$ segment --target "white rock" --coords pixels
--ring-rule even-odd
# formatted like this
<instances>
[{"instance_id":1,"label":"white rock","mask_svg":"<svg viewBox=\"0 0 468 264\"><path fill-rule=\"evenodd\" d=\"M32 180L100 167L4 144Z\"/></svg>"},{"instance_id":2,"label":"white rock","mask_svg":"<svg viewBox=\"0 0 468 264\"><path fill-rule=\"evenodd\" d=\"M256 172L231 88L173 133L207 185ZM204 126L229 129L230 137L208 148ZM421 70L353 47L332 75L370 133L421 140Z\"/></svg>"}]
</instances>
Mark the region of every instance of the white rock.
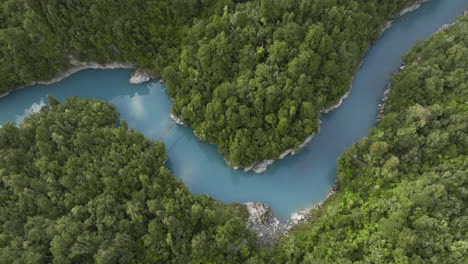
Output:
<instances>
[{"instance_id":1,"label":"white rock","mask_svg":"<svg viewBox=\"0 0 468 264\"><path fill-rule=\"evenodd\" d=\"M244 172L248 172L248 171L252 170L256 163L255 163L250 166L244 168Z\"/></svg>"},{"instance_id":2,"label":"white rock","mask_svg":"<svg viewBox=\"0 0 468 264\"><path fill-rule=\"evenodd\" d=\"M285 157L289 154L293 152L293 150L291 149L289 149L287 150L280 155L279 158L279 159L283 159Z\"/></svg>"},{"instance_id":3,"label":"white rock","mask_svg":"<svg viewBox=\"0 0 468 264\"><path fill-rule=\"evenodd\" d=\"M100 64L96 62L82 62L75 60L77 59L70 58L70 65L74 66L64 71L59 73L51 79L46 81L39 81L28 84L28 86L39 84L48 85L59 82L73 74L83 70L90 69L112 69L123 68L127 69L134 68L134 65L129 63L119 63L115 62L103 64Z\"/></svg>"},{"instance_id":4,"label":"white rock","mask_svg":"<svg viewBox=\"0 0 468 264\"><path fill-rule=\"evenodd\" d=\"M131 77L129 81L132 84L141 84L149 81L151 78L150 74L140 69L136 69L138 70L133 71L131 75Z\"/></svg>"},{"instance_id":5,"label":"white rock","mask_svg":"<svg viewBox=\"0 0 468 264\"><path fill-rule=\"evenodd\" d=\"M399 14L399 16L401 16L408 13L412 12L419 8L421 5L422 4L429 1L430 0L420 0L415 3L402 10Z\"/></svg>"},{"instance_id":6,"label":"white rock","mask_svg":"<svg viewBox=\"0 0 468 264\"><path fill-rule=\"evenodd\" d=\"M243 204L246 206L246 207L249 214L248 222L252 225L258 225L267 223L271 220L272 216L272 212L270 207L267 205L263 203L257 202L247 202Z\"/></svg>"},{"instance_id":7,"label":"white rock","mask_svg":"<svg viewBox=\"0 0 468 264\"><path fill-rule=\"evenodd\" d=\"M172 113L170 113L170 118L176 123L180 125L184 125L184 123L181 118L178 117Z\"/></svg>"},{"instance_id":8,"label":"white rock","mask_svg":"<svg viewBox=\"0 0 468 264\"><path fill-rule=\"evenodd\" d=\"M259 162L254 166L253 171L256 173L262 173L266 171L268 166L274 163L274 160L264 160L260 162Z\"/></svg>"}]
</instances>

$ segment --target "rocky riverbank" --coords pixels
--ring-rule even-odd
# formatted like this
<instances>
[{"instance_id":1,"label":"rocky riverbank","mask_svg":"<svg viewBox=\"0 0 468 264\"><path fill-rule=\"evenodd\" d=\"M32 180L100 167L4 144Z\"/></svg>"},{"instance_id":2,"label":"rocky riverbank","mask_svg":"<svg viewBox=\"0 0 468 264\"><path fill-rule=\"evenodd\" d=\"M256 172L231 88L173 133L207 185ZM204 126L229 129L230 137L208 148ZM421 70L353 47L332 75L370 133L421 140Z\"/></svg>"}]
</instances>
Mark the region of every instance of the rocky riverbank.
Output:
<instances>
[{"instance_id":1,"label":"rocky riverbank","mask_svg":"<svg viewBox=\"0 0 468 264\"><path fill-rule=\"evenodd\" d=\"M71 58L70 63L72 67L66 70L59 73L51 79L46 81L42 81L32 82L26 86L38 85L36 84L48 85L53 84L59 82L72 75L80 71L90 69L115 69L120 68L131 69L136 67L136 65L128 63L124 63L114 62L110 63L100 64L96 62L81 62Z\"/></svg>"},{"instance_id":2,"label":"rocky riverbank","mask_svg":"<svg viewBox=\"0 0 468 264\"><path fill-rule=\"evenodd\" d=\"M247 225L249 229L257 234L257 240L259 244L271 243L281 236L285 235L289 231L297 225L308 222L311 210L316 210L321 208L326 200L332 195L336 193L336 185L334 185L324 200L311 207L302 209L294 214L285 222L281 222L274 216L270 207L266 204L258 202L247 202L243 204L246 208L249 214Z\"/></svg>"},{"instance_id":3,"label":"rocky riverbank","mask_svg":"<svg viewBox=\"0 0 468 264\"><path fill-rule=\"evenodd\" d=\"M285 234L294 227L300 224L308 222L311 211L321 208L331 195L335 194L337 190L336 183L332 188L327 196L323 201L318 203L311 207L302 209L296 213L293 214L290 219L285 222L280 222L273 214L270 207L263 203L254 203L252 202L244 203L249 213L248 226L251 230L257 234L259 243L270 243L279 237ZM274 160L266 160L258 162L253 166L243 169L247 171L250 170L259 171L260 173L265 171L267 166L272 164ZM420 7L422 3L430 1L428 0L420 0L402 10L395 18L415 10ZM347 93L334 105L321 111L321 113L327 113L339 107L350 94L352 88L352 84ZM382 118L386 100L387 101L391 86L390 84L384 93L381 104L379 106L379 110L378 121ZM290 154L294 155L296 151L290 149L281 154L279 158L281 159ZM300 145L298 149L303 147L312 140L315 134L310 135L312 136L307 137L303 144ZM385 24L381 32L382 33L393 24L393 19ZM441 28L441 30L446 30L450 25ZM359 69L363 62L362 60L356 69ZM401 65L400 70L403 70L405 66ZM466 15L467 11L463 13Z\"/></svg>"},{"instance_id":4,"label":"rocky riverbank","mask_svg":"<svg viewBox=\"0 0 468 264\"><path fill-rule=\"evenodd\" d=\"M18 90L23 89L30 86L37 85L48 85L60 82L70 76L83 70L92 69L116 69L120 68L127 69L133 69L137 68L137 65L129 63L119 62L114 62L102 64L95 62L83 62L70 58L70 62L71 67L64 71L58 73L52 78L48 80L44 81L35 81L23 86L18 87L13 90ZM141 84L151 80L159 78L159 77L151 74L143 70L138 68L132 72L129 81L132 84ZM5 92L7 93L0 94L0 98L8 96L11 92Z\"/></svg>"},{"instance_id":5,"label":"rocky riverbank","mask_svg":"<svg viewBox=\"0 0 468 264\"><path fill-rule=\"evenodd\" d=\"M406 14L414 11L420 7L420 5L431 0L419 0L414 3L400 11L394 18L386 23L383 27L380 34L390 27L395 19ZM244 172L252 171L256 173L262 173L266 171L268 167L273 164L276 160L261 160L255 162L250 166L244 168ZM312 140L315 135L315 133L305 139L305 141L295 149L289 149L282 153L279 157L279 159L283 159L285 157L290 154L294 155L302 148L304 147ZM343 102L349 95L352 89L352 84L347 92L342 96L336 104L329 107L321 110L321 113L327 113L339 107ZM359 64L356 69L359 70L363 62L363 59ZM389 92L386 91L387 94L383 94L385 98ZM380 111L383 112L383 110Z\"/></svg>"},{"instance_id":6,"label":"rocky riverbank","mask_svg":"<svg viewBox=\"0 0 468 264\"><path fill-rule=\"evenodd\" d=\"M388 21L387 22L382 29L380 34L381 34L390 27L393 23L395 19L408 13L412 12L416 10L424 3L429 1L431 0L419 0L411 4L403 9L397 14L394 17L394 18Z\"/></svg>"},{"instance_id":7,"label":"rocky riverbank","mask_svg":"<svg viewBox=\"0 0 468 264\"><path fill-rule=\"evenodd\" d=\"M172 120L177 124L181 125L185 125L182 119L171 112L170 115L171 120Z\"/></svg>"},{"instance_id":8,"label":"rocky riverbank","mask_svg":"<svg viewBox=\"0 0 468 264\"><path fill-rule=\"evenodd\" d=\"M158 77L153 75L147 72L140 68L136 69L137 70L132 71L129 81L132 84L142 84L156 78Z\"/></svg>"},{"instance_id":9,"label":"rocky riverbank","mask_svg":"<svg viewBox=\"0 0 468 264\"><path fill-rule=\"evenodd\" d=\"M383 96L382 101L378 106L379 108L379 112L377 116L377 122L379 122L384 116L385 106L387 99L388 101L388 96L390 92L391 88L391 83L390 81L386 89ZM439 31L443 31L444 32L448 30L451 26L457 23L458 22L456 22L449 24L444 24L441 28L440 26ZM400 67L398 71L395 73L393 74L396 74L401 71L405 68L405 64L403 63ZM466 16L468 15L468 10L467 10L463 12L463 15ZM414 11L416 9L411 9L411 11ZM427 2L428 0L424 1L422 2ZM420 5L419 3L419 5L418 8Z\"/></svg>"},{"instance_id":10,"label":"rocky riverbank","mask_svg":"<svg viewBox=\"0 0 468 264\"><path fill-rule=\"evenodd\" d=\"M88 69L112 69L123 68L130 69L135 67L135 65L128 63L123 63L115 62L103 64L100 64L96 62L80 62L71 58L69 63L73 66L64 71L60 72L50 79L45 81L35 81L23 86L18 87L13 90L18 90L23 89L30 86L37 85L48 85L52 84L57 83L74 74L80 71ZM10 92L5 93L0 95L0 98L8 96Z\"/></svg>"}]
</instances>

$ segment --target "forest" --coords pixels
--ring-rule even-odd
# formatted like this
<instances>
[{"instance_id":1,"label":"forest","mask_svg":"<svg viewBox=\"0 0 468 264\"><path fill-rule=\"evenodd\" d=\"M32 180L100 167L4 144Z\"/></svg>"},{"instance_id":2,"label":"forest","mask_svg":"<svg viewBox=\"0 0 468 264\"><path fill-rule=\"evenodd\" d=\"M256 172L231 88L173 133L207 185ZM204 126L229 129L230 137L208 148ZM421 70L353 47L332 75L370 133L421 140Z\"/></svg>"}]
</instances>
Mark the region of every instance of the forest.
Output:
<instances>
[{"instance_id":1,"label":"forest","mask_svg":"<svg viewBox=\"0 0 468 264\"><path fill-rule=\"evenodd\" d=\"M347 92L354 72L369 44L377 38L384 23L412 0L319 0L257 0L253 1L225 0L78 0L4 0L0 5L0 94L38 80L46 80L70 66L70 57L82 61L96 61L101 63L115 61L136 63L146 70L159 75L165 80L168 93L174 99L173 112L192 128L200 139L215 144L232 167L246 167L259 160L276 159L286 150L297 148L307 136L318 131L320 110L334 104Z\"/></svg>"},{"instance_id":2,"label":"forest","mask_svg":"<svg viewBox=\"0 0 468 264\"><path fill-rule=\"evenodd\" d=\"M246 210L238 204L225 205L206 196L195 196L164 167L167 159L164 144L146 138L121 120L113 105L96 100L71 98L62 103L49 96L49 104L19 124L6 123L0 129L0 263L385 263L468 263L468 257L468 67L468 15L454 25L419 43L403 57L404 68L391 79L391 88L382 119L368 136L343 153L338 161L337 192L320 209L312 211L309 223L299 226L271 246L256 245L255 235L246 228ZM290 124L304 124L306 119L315 120L320 108L331 104L345 92L355 67L368 44L378 35L380 25L406 1L399 1L293 1L124 1L8 0L0 2L0 91L7 91L35 80L43 80L68 67L69 56L83 60L136 62L145 68L161 74L175 103L173 110L192 126L201 138L217 144L233 164L244 165L255 159L275 156L283 148L294 147L296 143L284 143L278 125L284 116ZM357 27L362 30L343 37L340 43L356 47L348 59L335 55L335 38ZM314 129L309 130L287 126L285 131L297 141ZM297 88L309 74L315 74L308 91ZM328 61L340 69L340 74L325 75ZM247 117L259 120L246 127L240 116L245 111ZM250 141L251 130L269 142ZM257 153L256 147L268 143L270 153ZM254 115L255 102L259 97L262 112ZM323 41L329 53L314 49ZM252 153L244 159L235 157L237 152ZM320 58L318 66L299 64L317 62L309 57ZM346 16L329 15L341 12L356 11ZM338 19L352 17L353 26ZM337 90L320 90L326 84ZM313 16L306 17L302 10L309 10ZM309 105L308 111L301 109L303 104ZM338 27L336 36L331 25Z\"/></svg>"},{"instance_id":3,"label":"forest","mask_svg":"<svg viewBox=\"0 0 468 264\"><path fill-rule=\"evenodd\" d=\"M385 107L385 116L367 137L342 154L338 162L338 194L332 197L321 210L313 212L311 222L298 228L290 235L281 239L276 250L275 263L455 263L468 263L468 92L468 16L464 16L446 32L440 31L427 41L420 42L404 56L405 68L392 78L389 98Z\"/></svg>"},{"instance_id":4,"label":"forest","mask_svg":"<svg viewBox=\"0 0 468 264\"><path fill-rule=\"evenodd\" d=\"M250 258L256 258L254 241L255 235L246 229L246 211L238 205L225 205L206 196L193 196L183 183L175 179L164 164L167 159L164 144L147 139L140 133L129 129L123 119L117 127L117 114L113 105L99 101L72 98L61 104L50 96L48 105L39 112L28 116L19 127L9 122L0 129L0 220L0 263L110 263L245 263Z\"/></svg>"}]
</instances>

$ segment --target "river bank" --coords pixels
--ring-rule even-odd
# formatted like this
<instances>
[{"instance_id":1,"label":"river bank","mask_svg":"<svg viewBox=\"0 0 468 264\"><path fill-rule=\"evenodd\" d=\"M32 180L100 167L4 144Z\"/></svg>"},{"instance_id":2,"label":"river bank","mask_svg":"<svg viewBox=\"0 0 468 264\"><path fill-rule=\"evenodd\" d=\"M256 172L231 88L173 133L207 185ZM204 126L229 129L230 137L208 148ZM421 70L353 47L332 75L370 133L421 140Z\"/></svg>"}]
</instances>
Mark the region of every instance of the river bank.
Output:
<instances>
[{"instance_id":1,"label":"river bank","mask_svg":"<svg viewBox=\"0 0 468 264\"><path fill-rule=\"evenodd\" d=\"M267 212L262 215L258 212L264 212L268 205L260 203L251 203L247 205L249 212L254 212L249 219L249 225L252 231L257 232L259 243L268 243L285 234L290 230L299 224L306 223L310 220L309 218L311 211L320 209L330 196L336 193L337 189L337 185L335 183L323 201L320 202L311 207L302 209L296 213L292 214L290 219L283 223L273 216L268 216L272 213ZM420 7L422 3L430 1L428 0L419 1L404 9L393 19L385 24L380 34L382 34L393 22L395 18L413 11ZM349 95L352 89L352 84L346 94L342 96L336 104L322 110L321 113L327 113L341 106L343 102ZM379 106L379 111L378 120L383 116L382 114L384 110L385 102L388 98L391 86L390 82L384 93L381 104ZM307 143L311 141L315 134L313 134L306 139L301 147L304 147ZM282 158L289 154L295 154L294 150L288 150L279 157ZM264 164L268 166L274 162L268 159ZM357 67L357 71L361 68L363 61L362 59ZM404 64L400 69L401 71L404 67ZM260 210L253 210L256 208L260 208ZM367 53L363 55L363 59L367 54ZM266 167L261 169L266 170ZM320 129L317 133L320 133Z\"/></svg>"},{"instance_id":2,"label":"river bank","mask_svg":"<svg viewBox=\"0 0 468 264\"><path fill-rule=\"evenodd\" d=\"M282 236L287 234L292 228L300 224L306 223L309 219L311 211L320 209L329 198L337 192L337 185L335 184L328 193L326 197L321 201L308 208L304 208L293 214L291 216L286 222L281 222L274 215L271 208L267 204L259 202L249 202L243 203L249 213L249 217L247 221L247 225L249 229L257 234L257 242L260 244L268 244Z\"/></svg>"},{"instance_id":3,"label":"river bank","mask_svg":"<svg viewBox=\"0 0 468 264\"><path fill-rule=\"evenodd\" d=\"M430 1L431 0L419 0L412 4L411 4L403 9L390 20L386 22L386 23L379 34L383 34L385 30L386 30L393 24L394 20L406 14L414 11L418 9L423 4Z\"/></svg>"},{"instance_id":4,"label":"river bank","mask_svg":"<svg viewBox=\"0 0 468 264\"><path fill-rule=\"evenodd\" d=\"M70 62L71 67L66 70L62 71L58 73L52 78L48 80L44 81L35 81L23 86L18 87L6 93L0 94L0 99L7 96L12 92L26 88L35 85L49 85L60 82L74 74L84 70L93 69L107 70L112 69L134 69L131 74L129 81L132 84L141 84L150 80L158 78L158 76L155 76L141 69L135 64L128 63L122 62L113 62L102 64L95 62L81 62L71 58L69 64Z\"/></svg>"},{"instance_id":5,"label":"river bank","mask_svg":"<svg viewBox=\"0 0 468 264\"><path fill-rule=\"evenodd\" d=\"M392 85L391 80L388 84L387 88L384 93L382 99L381 103L377 106L379 107L379 112L377 116L377 120L375 121L379 122L384 117L385 107ZM458 22L454 22L449 24L445 24L441 27L440 27L438 31L443 31L443 32L447 31L450 27L457 23ZM405 68L405 64L403 63L399 68L397 72L394 73L395 76L397 74ZM468 14L468 10L463 11L463 16L467 16ZM412 12L416 9L411 9ZM430 0L428 0L423 1L426 2Z\"/></svg>"},{"instance_id":6,"label":"river bank","mask_svg":"<svg viewBox=\"0 0 468 264\"><path fill-rule=\"evenodd\" d=\"M335 176L326 176L335 167L336 157L334 152L342 152L342 145L348 145L355 141L355 137L366 136L368 127L372 127L376 116L372 114L369 122L347 122L345 126L330 125L331 129L327 129L325 122L321 127L321 135L316 137L313 144L317 144L317 151L306 150L298 157L284 161L273 170L268 170L266 174L258 177L237 172L227 168L222 161L216 162L218 152L211 146L207 148L205 143L197 145L186 139L194 139L193 142L199 142L193 136L191 131L185 128L183 132L174 131L175 137L165 137L164 142L172 149L168 153L172 171L178 177L185 182L194 193L208 194L227 203L234 201L263 201L271 206L277 215L283 215L279 219L287 219L291 214L284 204L288 204L289 208L300 208L322 198L333 182ZM161 103L150 95L142 95L138 99L148 98L146 105L141 101L124 97L114 101L118 106L121 113L126 113L131 126L149 135L157 134L153 129L159 121L165 120L161 126L167 127L167 120L169 105L164 103L163 107L155 108L149 107ZM368 100L366 96L366 100L359 100L356 107L359 111L347 110L347 103L353 100L348 100L330 116L331 120L347 121L358 115L362 116L376 109L378 99ZM388 52L390 58L399 58L401 54L393 51L398 48L399 42L394 41L385 34L385 41L379 42L379 46L390 40L392 46L382 45L386 48L377 50ZM127 106L131 103L141 106L141 110L150 113L152 118L148 118L143 121L134 117L135 109ZM390 64L395 68L399 67L379 56L378 63L374 63L370 69L379 69L379 65ZM364 67L366 83L373 80L367 76L375 76L376 71L366 69L367 62ZM356 92L363 88L363 96L369 95L369 90L356 83L354 88ZM411 31L411 35L405 34L397 34L395 38L404 40L418 33ZM89 72L89 75L102 75L109 79L115 78L114 74ZM116 91L112 88L105 93L107 100L112 101L115 95L106 95ZM76 95L84 96L85 94L81 88L77 88ZM387 80L382 85L372 83L372 87L385 87ZM121 82L126 82L127 71L121 77ZM325 178L321 181L311 181L310 178ZM164 91L158 88L153 90L162 95ZM164 118L155 115L163 110ZM341 111L346 118L337 119ZM365 132L354 130L359 125ZM345 138L342 142L335 142L334 139ZM136 87L126 87L131 91ZM379 90L379 99L383 92ZM354 93L349 97L354 99ZM334 133L341 130L344 133ZM88 96L95 96L92 92ZM183 153L196 153L191 155ZM372 109L367 107L372 104ZM324 137L329 134L334 136ZM281 199L271 198L273 196Z\"/></svg>"},{"instance_id":7,"label":"river bank","mask_svg":"<svg viewBox=\"0 0 468 264\"><path fill-rule=\"evenodd\" d=\"M266 171L268 167L273 164L276 160L280 160L290 154L294 155L297 153L311 141L315 135L315 134L320 132L320 127L317 132L312 134L305 139L297 148L293 149L289 149L280 154L279 158L275 160L260 160L255 162L250 166L243 168L245 173L246 172L252 171L256 173L262 173ZM406 14L414 11L418 9L424 3L431 0L419 0L414 3L408 6L403 9L384 25L379 35L379 36L383 34L385 30L389 28L393 24L394 20ZM351 84L347 92L339 99L337 103L329 107L322 109L320 113L328 113L333 110L341 106L344 100L346 100L351 92L352 88L353 77ZM359 70L363 62L364 57L367 55L367 51L362 57L360 62L356 68L354 76ZM369 47L373 45L373 42ZM320 123L320 117L319 119L319 125Z\"/></svg>"}]
</instances>

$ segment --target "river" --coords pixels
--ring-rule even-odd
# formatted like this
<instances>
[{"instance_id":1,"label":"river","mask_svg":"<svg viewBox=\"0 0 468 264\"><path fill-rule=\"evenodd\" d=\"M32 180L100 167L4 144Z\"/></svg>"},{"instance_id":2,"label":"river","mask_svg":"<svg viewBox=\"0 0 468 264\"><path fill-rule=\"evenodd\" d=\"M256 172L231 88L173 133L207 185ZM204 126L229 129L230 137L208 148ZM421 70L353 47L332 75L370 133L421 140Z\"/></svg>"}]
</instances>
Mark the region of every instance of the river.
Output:
<instances>
[{"instance_id":1,"label":"river","mask_svg":"<svg viewBox=\"0 0 468 264\"><path fill-rule=\"evenodd\" d=\"M228 168L215 146L198 140L189 127L176 126L161 139L166 145L169 159L167 164L175 176L183 181L194 194L205 194L227 203L252 201L265 203L271 206L276 216L282 220L288 219L292 213L321 201L326 197L336 178L336 159L347 148L364 137L375 124L379 104L390 77L401 66L401 56L419 40L426 39L443 25L451 23L468 8L468 0L432 0L413 12L398 18L369 49L362 65L355 77L352 90L349 96L340 107L322 116L321 132L299 153L276 162L263 174L245 173ZM122 69L116 70L84 70L58 83L50 85L36 85L27 89L19 90L0 100L0 124L10 121L19 123L26 114L39 110L46 102L45 95L50 94L60 100L73 96L99 99L115 104L123 119L127 120L129 126L143 133L148 137L155 139L170 125L169 113L171 102L165 93L164 86L157 81L153 81L140 85L132 85L128 83L130 71Z\"/></svg>"}]
</instances>

